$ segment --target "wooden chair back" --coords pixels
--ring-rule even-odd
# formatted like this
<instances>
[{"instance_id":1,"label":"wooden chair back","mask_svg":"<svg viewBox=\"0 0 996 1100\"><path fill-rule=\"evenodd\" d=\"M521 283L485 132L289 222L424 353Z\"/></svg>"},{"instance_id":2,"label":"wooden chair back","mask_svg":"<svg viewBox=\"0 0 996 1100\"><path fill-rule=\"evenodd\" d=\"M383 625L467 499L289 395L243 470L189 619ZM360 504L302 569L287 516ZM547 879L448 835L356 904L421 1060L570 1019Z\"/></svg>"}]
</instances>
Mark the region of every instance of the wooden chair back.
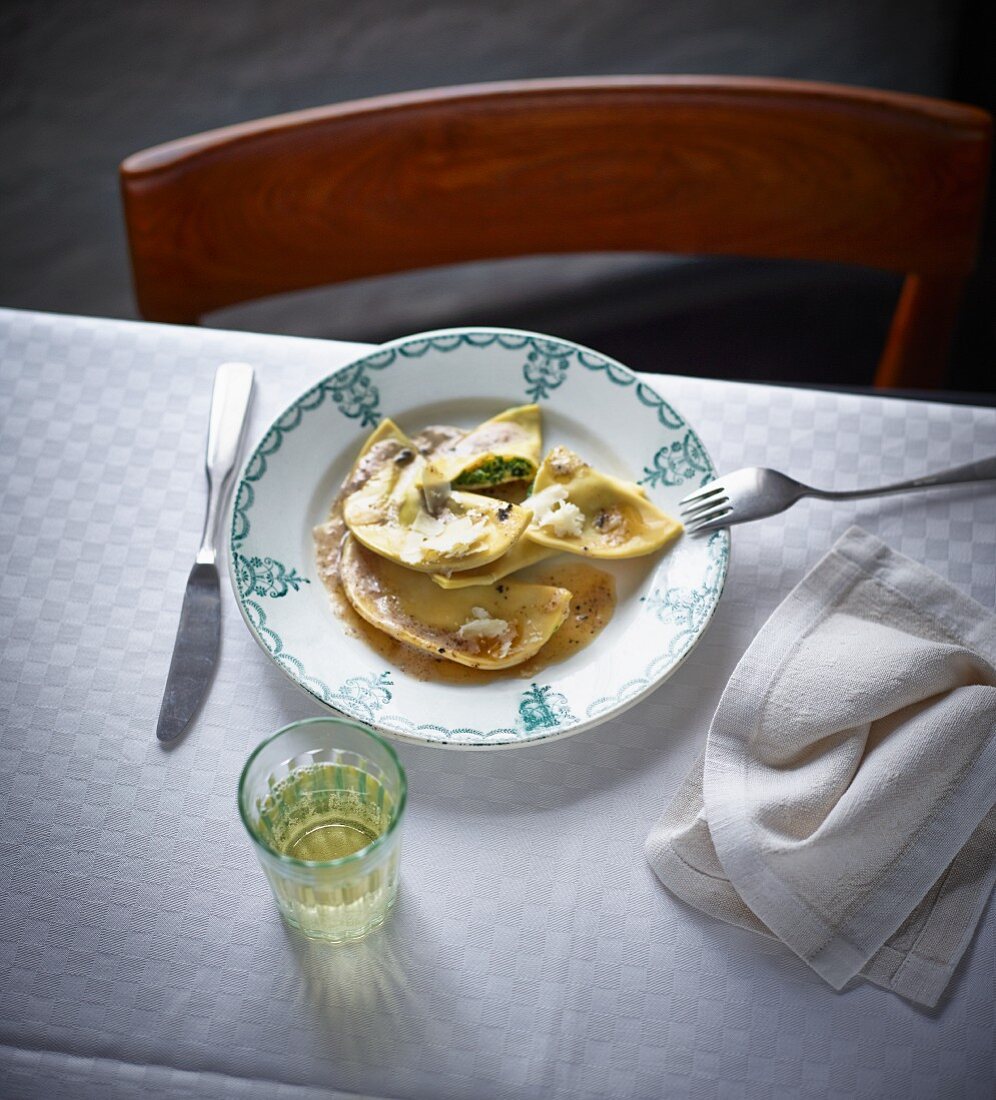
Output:
<instances>
[{"instance_id":1,"label":"wooden chair back","mask_svg":"<svg viewBox=\"0 0 996 1100\"><path fill-rule=\"evenodd\" d=\"M682 77L625 77L511 82L394 95L301 111L188 137L132 155L120 166L124 205L139 312L149 320L192 323L211 310L264 296L376 275L482 259L577 252L655 252L841 262L901 273L906 279L876 379L882 385L931 385L941 380L963 284L974 264L985 195L991 119L977 108L908 95L782 80Z\"/></svg>"}]
</instances>

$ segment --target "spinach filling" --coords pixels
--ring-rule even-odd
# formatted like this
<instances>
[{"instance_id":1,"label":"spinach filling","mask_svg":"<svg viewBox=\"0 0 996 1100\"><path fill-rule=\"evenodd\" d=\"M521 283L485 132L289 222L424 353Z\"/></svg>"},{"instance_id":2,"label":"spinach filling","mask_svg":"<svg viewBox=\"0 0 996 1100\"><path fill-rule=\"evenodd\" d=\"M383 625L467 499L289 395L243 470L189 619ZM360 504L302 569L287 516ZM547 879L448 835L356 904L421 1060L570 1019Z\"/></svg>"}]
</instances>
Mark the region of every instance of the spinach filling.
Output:
<instances>
[{"instance_id":1,"label":"spinach filling","mask_svg":"<svg viewBox=\"0 0 996 1100\"><path fill-rule=\"evenodd\" d=\"M534 464L527 459L519 457L496 457L475 468L460 474L453 483L455 488L465 488L497 485L509 481L531 478L535 471Z\"/></svg>"}]
</instances>

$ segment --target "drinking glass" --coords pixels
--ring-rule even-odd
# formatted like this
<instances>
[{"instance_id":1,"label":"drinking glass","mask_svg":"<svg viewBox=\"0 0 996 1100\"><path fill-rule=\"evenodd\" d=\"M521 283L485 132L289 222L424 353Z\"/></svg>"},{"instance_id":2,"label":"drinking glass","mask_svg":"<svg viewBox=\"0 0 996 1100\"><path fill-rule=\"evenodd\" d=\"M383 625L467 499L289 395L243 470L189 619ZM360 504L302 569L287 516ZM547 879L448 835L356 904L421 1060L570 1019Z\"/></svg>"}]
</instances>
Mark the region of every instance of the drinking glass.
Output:
<instances>
[{"instance_id":1,"label":"drinking glass","mask_svg":"<svg viewBox=\"0 0 996 1100\"><path fill-rule=\"evenodd\" d=\"M382 737L355 723L332 718L312 718L287 725L260 744L248 758L239 780L239 811L286 922L310 937L338 944L360 939L383 923L396 897L407 784L405 772L394 750Z\"/></svg>"}]
</instances>

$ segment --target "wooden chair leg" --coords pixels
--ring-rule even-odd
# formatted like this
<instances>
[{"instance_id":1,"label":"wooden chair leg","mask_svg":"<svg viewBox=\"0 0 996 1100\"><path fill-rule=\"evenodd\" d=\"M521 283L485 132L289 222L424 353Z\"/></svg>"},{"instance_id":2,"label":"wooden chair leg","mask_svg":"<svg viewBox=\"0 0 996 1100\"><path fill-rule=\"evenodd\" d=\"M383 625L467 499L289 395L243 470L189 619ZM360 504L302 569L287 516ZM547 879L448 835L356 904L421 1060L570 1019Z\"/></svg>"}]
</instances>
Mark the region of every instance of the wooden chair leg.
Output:
<instances>
[{"instance_id":1,"label":"wooden chair leg","mask_svg":"<svg viewBox=\"0 0 996 1100\"><path fill-rule=\"evenodd\" d=\"M946 378L952 335L964 286L964 279L911 275L905 279L884 351L875 375L875 386L880 388L932 389L942 387Z\"/></svg>"}]
</instances>

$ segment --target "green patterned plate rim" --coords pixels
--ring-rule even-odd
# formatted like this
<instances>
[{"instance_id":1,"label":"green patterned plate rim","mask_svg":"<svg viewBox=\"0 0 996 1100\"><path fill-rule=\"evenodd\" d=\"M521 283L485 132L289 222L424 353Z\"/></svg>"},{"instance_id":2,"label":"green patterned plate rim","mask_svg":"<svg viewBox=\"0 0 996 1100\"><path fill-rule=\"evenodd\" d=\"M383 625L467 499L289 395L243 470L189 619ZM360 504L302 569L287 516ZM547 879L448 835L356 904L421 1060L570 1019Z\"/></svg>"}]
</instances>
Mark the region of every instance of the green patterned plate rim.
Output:
<instances>
[{"instance_id":1,"label":"green patterned plate rim","mask_svg":"<svg viewBox=\"0 0 996 1100\"><path fill-rule=\"evenodd\" d=\"M612 621L593 645L527 680L507 679L484 685L428 683L414 679L347 634L333 613L313 561L311 530L324 516L362 441L385 414L413 432L430 423L473 424L508 406L535 400L544 412L544 447L563 441L609 473L639 481L654 501L675 515L679 498L716 474L697 432L658 391L616 360L566 339L506 328L466 327L415 334L381 346L328 375L296 398L266 431L243 467L232 502L228 571L241 614L260 647L287 676L327 709L361 721L397 739L452 748L498 748L540 743L603 724L646 696L679 668L707 628L722 593L729 564L730 538L725 529L705 539L682 538L664 554L623 563L592 563L614 574L620 599Z\"/></svg>"}]
</instances>

